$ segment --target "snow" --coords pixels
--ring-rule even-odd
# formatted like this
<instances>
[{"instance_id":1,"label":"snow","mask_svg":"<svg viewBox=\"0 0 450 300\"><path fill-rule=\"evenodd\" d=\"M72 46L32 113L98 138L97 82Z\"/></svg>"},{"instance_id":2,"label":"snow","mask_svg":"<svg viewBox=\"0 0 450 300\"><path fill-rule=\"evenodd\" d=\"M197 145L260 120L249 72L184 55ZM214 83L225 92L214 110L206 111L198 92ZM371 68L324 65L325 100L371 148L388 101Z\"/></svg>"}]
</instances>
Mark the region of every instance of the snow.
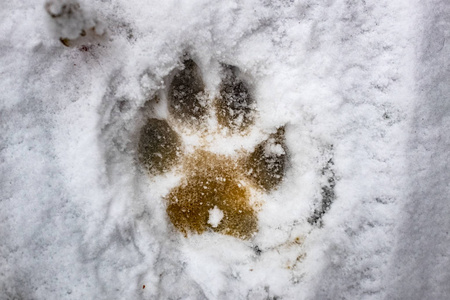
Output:
<instances>
[{"instance_id":1,"label":"snow","mask_svg":"<svg viewBox=\"0 0 450 300\"><path fill-rule=\"evenodd\" d=\"M276 156L284 155L285 153L285 152L281 145L276 143L277 142L273 139L269 139L264 149L265 153L265 155L269 156L272 155L278 155Z\"/></svg>"},{"instance_id":2,"label":"snow","mask_svg":"<svg viewBox=\"0 0 450 300\"><path fill-rule=\"evenodd\" d=\"M219 225L224 216L224 214L222 210L221 210L216 206L214 206L214 208L209 210L209 218L207 223L211 225L211 226L215 228L216 227Z\"/></svg>"},{"instance_id":3,"label":"snow","mask_svg":"<svg viewBox=\"0 0 450 300\"><path fill-rule=\"evenodd\" d=\"M220 1L81 1L78 12L56 20L48 15L44 1L5 2L0 13L0 229L0 299L418 299L449 299L450 259L449 116L450 5L447 0L415 1L366 0ZM208 91L214 95L220 82L220 62L240 67L256 101L257 118L246 136L215 131L207 137L209 151L230 155L250 150L284 124L290 165L279 189L254 195L262 203L258 215L258 232L250 241L210 232L185 236L174 229L165 213L165 197L183 178L176 170L150 178L136 160L136 147L140 129L148 117L168 118L164 103L149 110L147 102L168 85L167 79L181 64L180 56L188 50L200 67ZM181 127L187 152L196 150L200 133ZM224 214L216 206L208 215L211 226L219 226ZM76 1L52 0L51 13ZM265 152L283 154L283 147L269 143ZM74 39L68 48L59 41L61 37ZM93 26L95 30L84 37L77 35ZM311 222L313 215L320 216L317 222Z\"/></svg>"}]
</instances>

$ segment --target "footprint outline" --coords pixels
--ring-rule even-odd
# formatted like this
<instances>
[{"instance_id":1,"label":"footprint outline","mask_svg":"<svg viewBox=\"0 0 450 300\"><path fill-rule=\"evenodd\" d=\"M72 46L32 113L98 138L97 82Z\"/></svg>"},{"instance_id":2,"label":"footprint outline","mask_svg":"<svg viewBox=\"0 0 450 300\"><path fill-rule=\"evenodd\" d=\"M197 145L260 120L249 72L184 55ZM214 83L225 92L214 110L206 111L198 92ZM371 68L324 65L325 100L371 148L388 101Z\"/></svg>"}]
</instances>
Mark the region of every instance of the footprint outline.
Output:
<instances>
[{"instance_id":1,"label":"footprint outline","mask_svg":"<svg viewBox=\"0 0 450 300\"><path fill-rule=\"evenodd\" d=\"M164 197L167 204L166 211L169 219L176 229L186 236L192 233L201 234L207 230L244 239L250 239L258 230L258 222L257 213L258 203L251 199L254 192L265 193L275 190L281 183L286 173L288 157L288 151L285 141L285 126L279 127L264 140L255 146L252 152L242 154L238 157L226 156L197 148L192 154L184 154L180 134L165 119L149 118L141 130L138 147L138 157L141 164L150 176L163 174L180 164L183 175L181 182ZM193 59L186 57L183 62L183 68L175 72L166 90L167 96L169 118L173 118L177 124L197 129L205 127L205 120L214 113L220 128L227 129L230 134L243 134L253 125L256 118L256 102L245 80L241 77L239 67L221 64L222 72L218 95L212 100L207 93L200 69ZM209 220L210 213L215 207L223 211L223 217L217 226L213 226Z\"/></svg>"}]
</instances>

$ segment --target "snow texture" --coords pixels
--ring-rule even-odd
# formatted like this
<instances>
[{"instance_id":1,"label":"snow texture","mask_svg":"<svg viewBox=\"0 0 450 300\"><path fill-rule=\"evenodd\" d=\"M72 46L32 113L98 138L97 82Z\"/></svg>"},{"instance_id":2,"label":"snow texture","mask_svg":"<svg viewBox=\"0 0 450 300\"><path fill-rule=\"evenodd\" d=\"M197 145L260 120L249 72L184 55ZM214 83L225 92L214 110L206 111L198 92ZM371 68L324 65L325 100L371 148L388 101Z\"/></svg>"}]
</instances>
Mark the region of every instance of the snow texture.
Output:
<instances>
[{"instance_id":1,"label":"snow texture","mask_svg":"<svg viewBox=\"0 0 450 300\"><path fill-rule=\"evenodd\" d=\"M3 2L0 17L0 299L450 299L450 153L450 3L446 0L326 0L134 1L52 1L51 13L58 15L65 3L79 8L54 20L46 2L28 0ZM175 172L149 178L137 160L138 133L149 116L168 116L163 106L147 107L181 63L182 54L189 52L201 69L206 88L212 90L220 83L220 63L238 66L249 85L258 111L253 128L247 137L233 136L217 142L218 151L250 150L276 127L286 125L286 140L290 164L280 188L270 193L261 193L257 235L246 241L210 232L185 237L174 229L166 216L164 196L181 180ZM77 40L86 30L95 30L88 40ZM78 41L64 46L59 38Z\"/></svg>"},{"instance_id":2,"label":"snow texture","mask_svg":"<svg viewBox=\"0 0 450 300\"><path fill-rule=\"evenodd\" d=\"M217 227L220 223L224 216L223 212L216 206L214 208L209 210L209 215L208 224L209 224L213 227Z\"/></svg>"}]
</instances>

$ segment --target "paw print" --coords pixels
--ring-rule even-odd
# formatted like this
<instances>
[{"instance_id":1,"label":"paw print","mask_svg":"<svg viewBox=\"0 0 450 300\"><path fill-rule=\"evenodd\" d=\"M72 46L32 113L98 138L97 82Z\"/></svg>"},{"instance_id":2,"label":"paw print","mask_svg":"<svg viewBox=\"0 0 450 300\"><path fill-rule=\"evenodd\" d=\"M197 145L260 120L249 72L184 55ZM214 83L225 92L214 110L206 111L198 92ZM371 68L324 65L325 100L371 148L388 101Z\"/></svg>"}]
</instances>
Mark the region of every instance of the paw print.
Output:
<instances>
[{"instance_id":1,"label":"paw print","mask_svg":"<svg viewBox=\"0 0 450 300\"><path fill-rule=\"evenodd\" d=\"M141 130L138 146L139 161L151 177L173 170L182 174L181 182L165 196L167 215L174 227L186 236L193 233L200 234L206 231L212 231L248 240L258 231L257 211L259 202L256 198L262 192L268 192L278 188L285 174L287 161L287 148L285 142L285 126L275 129L250 151L237 150L234 155L217 154L206 146L214 140L210 137L223 138L235 135L245 138L256 117L256 103L245 80L237 67L222 64L221 81L216 93L206 91L200 68L192 59L186 59L181 70L177 71L170 80L169 88L162 94L167 101L168 118L149 118ZM200 140L192 151L186 151L183 141L186 136L200 134ZM190 131L183 130L190 127Z\"/></svg>"}]
</instances>

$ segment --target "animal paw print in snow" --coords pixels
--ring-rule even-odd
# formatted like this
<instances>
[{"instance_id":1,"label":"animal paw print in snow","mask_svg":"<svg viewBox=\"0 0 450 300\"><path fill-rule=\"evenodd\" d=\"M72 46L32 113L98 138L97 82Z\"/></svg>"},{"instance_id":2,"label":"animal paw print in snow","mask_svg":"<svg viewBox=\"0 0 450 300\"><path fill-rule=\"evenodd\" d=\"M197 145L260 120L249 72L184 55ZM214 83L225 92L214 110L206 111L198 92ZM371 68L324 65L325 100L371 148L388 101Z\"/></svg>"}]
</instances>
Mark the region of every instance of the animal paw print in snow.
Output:
<instances>
[{"instance_id":1,"label":"animal paw print in snow","mask_svg":"<svg viewBox=\"0 0 450 300\"><path fill-rule=\"evenodd\" d=\"M251 153L237 153L233 157L219 154L197 147L193 153L183 153L182 133L176 131L180 126L199 129L204 128L204 138L213 133L206 123L207 118L216 118L219 129L225 129L232 134L243 134L253 124L255 116L255 102L244 79L240 75L237 67L223 65L222 78L218 95L212 99L207 95L199 67L191 58L184 62L184 68L175 74L167 91L169 117L165 119L150 118L142 129L138 146L139 160L151 176L162 174L177 166L183 175L181 183L170 191L166 197L168 217L174 226L186 236L190 233L200 234L206 231L212 231L244 239L250 238L258 231L257 212L257 202L253 199L256 192L267 192L276 188L281 182L285 174L287 155L284 127L278 128L263 141L257 145Z\"/></svg>"}]
</instances>

